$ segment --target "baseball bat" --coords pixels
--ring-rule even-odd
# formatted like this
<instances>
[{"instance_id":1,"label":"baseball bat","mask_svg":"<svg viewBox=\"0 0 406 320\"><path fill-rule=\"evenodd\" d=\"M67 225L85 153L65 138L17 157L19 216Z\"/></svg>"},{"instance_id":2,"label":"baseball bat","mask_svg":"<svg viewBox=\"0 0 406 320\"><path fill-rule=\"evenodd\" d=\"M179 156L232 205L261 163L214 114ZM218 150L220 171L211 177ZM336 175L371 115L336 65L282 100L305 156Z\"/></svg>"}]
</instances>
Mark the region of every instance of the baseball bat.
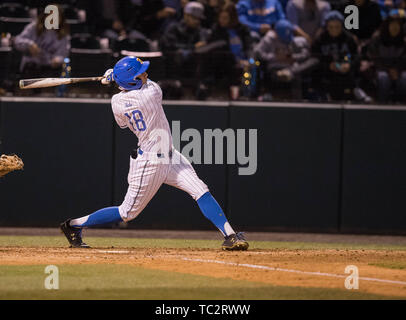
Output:
<instances>
[{"instance_id":1,"label":"baseball bat","mask_svg":"<svg viewBox=\"0 0 406 320\"><path fill-rule=\"evenodd\" d=\"M99 81L103 79L104 77L102 76L100 77L96 77L74 78L45 78L27 79L23 79L19 81L19 87L22 89L27 89L38 88L51 87L76 83L94 81Z\"/></svg>"}]
</instances>

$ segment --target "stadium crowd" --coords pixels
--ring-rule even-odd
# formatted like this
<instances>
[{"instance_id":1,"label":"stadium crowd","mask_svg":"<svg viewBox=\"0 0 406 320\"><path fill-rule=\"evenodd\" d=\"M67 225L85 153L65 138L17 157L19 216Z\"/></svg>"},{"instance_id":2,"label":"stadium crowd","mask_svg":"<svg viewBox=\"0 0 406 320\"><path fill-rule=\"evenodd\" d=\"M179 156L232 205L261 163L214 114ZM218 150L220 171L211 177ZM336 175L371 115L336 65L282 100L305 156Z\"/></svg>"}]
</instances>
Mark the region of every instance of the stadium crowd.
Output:
<instances>
[{"instance_id":1,"label":"stadium crowd","mask_svg":"<svg viewBox=\"0 0 406 320\"><path fill-rule=\"evenodd\" d=\"M331 101L343 101L391 103L404 103L406 99L406 73L405 16L406 0L271 0L119 0L84 1L78 0L52 1L60 6L60 29L48 31L44 26L45 15L44 11L45 1L20 0L0 4L0 31L2 35L2 48L9 47L21 54L18 72L24 78L52 76L60 76L73 49L111 50L115 59L126 52L141 52L148 58L148 52L161 52L162 67L159 76L168 98L181 98L184 88L190 86L196 99L207 99L215 90L221 90L231 99ZM345 28L345 20L348 15L344 9L351 4L359 9L358 29ZM14 22L18 24L23 18L32 18L17 32L9 30ZM1 87L13 91L7 83L7 74L0 70Z\"/></svg>"}]
</instances>

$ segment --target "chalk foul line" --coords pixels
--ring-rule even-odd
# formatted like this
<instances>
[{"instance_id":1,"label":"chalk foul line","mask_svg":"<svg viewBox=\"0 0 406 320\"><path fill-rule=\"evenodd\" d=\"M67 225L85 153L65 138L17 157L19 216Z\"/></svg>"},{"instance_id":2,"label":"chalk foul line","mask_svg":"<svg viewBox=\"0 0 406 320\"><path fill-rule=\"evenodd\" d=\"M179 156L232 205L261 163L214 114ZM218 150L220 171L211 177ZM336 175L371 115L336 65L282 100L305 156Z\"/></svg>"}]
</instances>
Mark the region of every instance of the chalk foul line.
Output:
<instances>
[{"instance_id":1,"label":"chalk foul line","mask_svg":"<svg viewBox=\"0 0 406 320\"><path fill-rule=\"evenodd\" d=\"M240 267L244 267L256 269L285 272L302 274L311 275L331 277L340 278L347 278L347 275L343 275L330 273L316 272L296 270L290 269L278 268L266 266L250 264L243 264L231 262L222 261L218 260L210 260L190 258L184 257L180 257L182 260L194 262L215 263L219 264L235 266ZM367 277L360 277L357 279L361 280L378 282L396 284L402 285L406 285L406 281L400 281L384 279L375 278Z\"/></svg>"},{"instance_id":2,"label":"chalk foul line","mask_svg":"<svg viewBox=\"0 0 406 320\"><path fill-rule=\"evenodd\" d=\"M102 253L109 253L124 254L128 253L131 251L121 250L97 250L97 252Z\"/></svg>"}]
</instances>

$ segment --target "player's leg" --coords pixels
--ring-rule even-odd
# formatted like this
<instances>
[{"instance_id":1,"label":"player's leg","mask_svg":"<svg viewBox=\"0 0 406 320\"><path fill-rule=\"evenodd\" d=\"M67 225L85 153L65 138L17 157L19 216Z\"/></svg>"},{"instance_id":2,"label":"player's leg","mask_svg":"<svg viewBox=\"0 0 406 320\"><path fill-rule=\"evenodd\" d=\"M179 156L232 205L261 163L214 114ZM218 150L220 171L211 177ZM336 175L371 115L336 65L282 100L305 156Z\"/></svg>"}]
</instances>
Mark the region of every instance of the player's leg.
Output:
<instances>
[{"instance_id":1,"label":"player's leg","mask_svg":"<svg viewBox=\"0 0 406 320\"><path fill-rule=\"evenodd\" d=\"M74 219L69 219L61 224L60 228L65 235L72 247L90 248L87 244L82 241L82 229L85 228L100 225L112 223L122 221L121 217L118 210L118 207L107 207L99 210L89 215L80 218Z\"/></svg>"},{"instance_id":2,"label":"player's leg","mask_svg":"<svg viewBox=\"0 0 406 320\"><path fill-rule=\"evenodd\" d=\"M124 221L128 221L134 219L145 207L160 187L167 174L168 166L155 164L147 160L136 160L131 158L130 163L130 168L128 178L129 187L123 203L118 207L110 207L99 210L89 215L75 219L70 219L61 224L61 229L67 238L72 247L90 247L82 241L81 233L83 228L93 227L99 225Z\"/></svg>"},{"instance_id":3,"label":"player's leg","mask_svg":"<svg viewBox=\"0 0 406 320\"><path fill-rule=\"evenodd\" d=\"M241 250L245 250L248 248L248 244L243 237L241 233L236 234L225 215L222 209L210 192L207 186L197 175L189 161L181 154L176 149L173 154L172 163L169 170L168 175L164 183L180 189L188 193L197 203L204 216L208 219L218 228L225 238L225 242L223 244L223 249Z\"/></svg>"},{"instance_id":4,"label":"player's leg","mask_svg":"<svg viewBox=\"0 0 406 320\"><path fill-rule=\"evenodd\" d=\"M118 207L108 207L99 210L89 215L79 218L70 220L70 226L79 228L83 228L112 223L118 222L122 221L121 217L119 213Z\"/></svg>"},{"instance_id":5,"label":"player's leg","mask_svg":"<svg viewBox=\"0 0 406 320\"><path fill-rule=\"evenodd\" d=\"M118 207L122 220L126 222L135 219L142 211L160 188L166 177L169 169L169 165L160 163L156 161L138 159L131 161L130 170L128 177L129 186L123 203Z\"/></svg>"}]
</instances>

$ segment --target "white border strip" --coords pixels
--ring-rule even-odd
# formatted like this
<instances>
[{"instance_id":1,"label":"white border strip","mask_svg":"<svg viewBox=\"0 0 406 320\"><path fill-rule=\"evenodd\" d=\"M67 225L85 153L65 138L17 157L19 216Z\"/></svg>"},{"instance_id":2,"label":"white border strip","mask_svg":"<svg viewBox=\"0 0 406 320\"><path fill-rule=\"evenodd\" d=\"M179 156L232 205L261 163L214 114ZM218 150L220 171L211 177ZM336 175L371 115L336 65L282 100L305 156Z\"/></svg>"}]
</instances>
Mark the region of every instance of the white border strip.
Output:
<instances>
[{"instance_id":1,"label":"white border strip","mask_svg":"<svg viewBox=\"0 0 406 320\"><path fill-rule=\"evenodd\" d=\"M0 101L11 102L25 102L29 103L31 102L35 103L39 102L50 103L87 103L110 104L112 99L106 99L98 98L100 99L90 98L62 98L36 97L1 97ZM228 102L220 101L208 101L186 100L163 100L163 106L204 106L223 107L227 107L231 105Z\"/></svg>"},{"instance_id":2,"label":"white border strip","mask_svg":"<svg viewBox=\"0 0 406 320\"><path fill-rule=\"evenodd\" d=\"M344 109L353 110L378 110L383 111L387 110L404 111L406 110L406 106L398 105L352 105L346 104L342 106Z\"/></svg>"},{"instance_id":3,"label":"white border strip","mask_svg":"<svg viewBox=\"0 0 406 320\"><path fill-rule=\"evenodd\" d=\"M323 276L339 278L346 278L346 275L342 275L329 273L315 272L296 270L291 269L277 268L266 266L257 265L249 264L242 264L222 261L216 260L192 259L192 258L181 257L181 260L189 261L194 262L215 263L219 264L250 268L267 270L294 273L304 274L308 275ZM386 283L397 284L402 285L406 285L406 282L402 281L398 281L392 280L382 279L366 277L359 277L359 280L372 281Z\"/></svg>"},{"instance_id":4,"label":"white border strip","mask_svg":"<svg viewBox=\"0 0 406 320\"><path fill-rule=\"evenodd\" d=\"M72 53L89 54L111 54L112 52L112 50L110 49L87 49L75 48L71 48L70 52Z\"/></svg>"},{"instance_id":5,"label":"white border strip","mask_svg":"<svg viewBox=\"0 0 406 320\"><path fill-rule=\"evenodd\" d=\"M268 102L246 101L230 101L229 104L230 106L249 107L263 107L286 108L305 108L328 109L341 109L343 105L341 104L316 103L303 103L297 102L299 103L287 102Z\"/></svg>"},{"instance_id":6,"label":"white border strip","mask_svg":"<svg viewBox=\"0 0 406 320\"><path fill-rule=\"evenodd\" d=\"M161 51L149 52L137 52L125 50L123 50L120 52L122 55L129 56L134 56L143 58L147 57L146 58L160 57L164 55L163 54Z\"/></svg>"},{"instance_id":7,"label":"white border strip","mask_svg":"<svg viewBox=\"0 0 406 320\"><path fill-rule=\"evenodd\" d=\"M237 106L240 107L257 107L280 108L294 108L327 109L337 109L360 110L401 111L406 111L406 106L386 105L355 105L341 104L307 103L267 102L245 101L210 101L188 100L163 100L163 106L200 106L223 107ZM0 97L0 101L11 102L41 102L50 103L54 102L67 103L81 103L104 104L110 104L111 99L93 98L68 98L46 97Z\"/></svg>"},{"instance_id":8,"label":"white border strip","mask_svg":"<svg viewBox=\"0 0 406 320\"><path fill-rule=\"evenodd\" d=\"M226 101L209 101L189 100L163 100L163 105L166 106L204 106L225 107L229 107L230 103Z\"/></svg>"}]
</instances>

